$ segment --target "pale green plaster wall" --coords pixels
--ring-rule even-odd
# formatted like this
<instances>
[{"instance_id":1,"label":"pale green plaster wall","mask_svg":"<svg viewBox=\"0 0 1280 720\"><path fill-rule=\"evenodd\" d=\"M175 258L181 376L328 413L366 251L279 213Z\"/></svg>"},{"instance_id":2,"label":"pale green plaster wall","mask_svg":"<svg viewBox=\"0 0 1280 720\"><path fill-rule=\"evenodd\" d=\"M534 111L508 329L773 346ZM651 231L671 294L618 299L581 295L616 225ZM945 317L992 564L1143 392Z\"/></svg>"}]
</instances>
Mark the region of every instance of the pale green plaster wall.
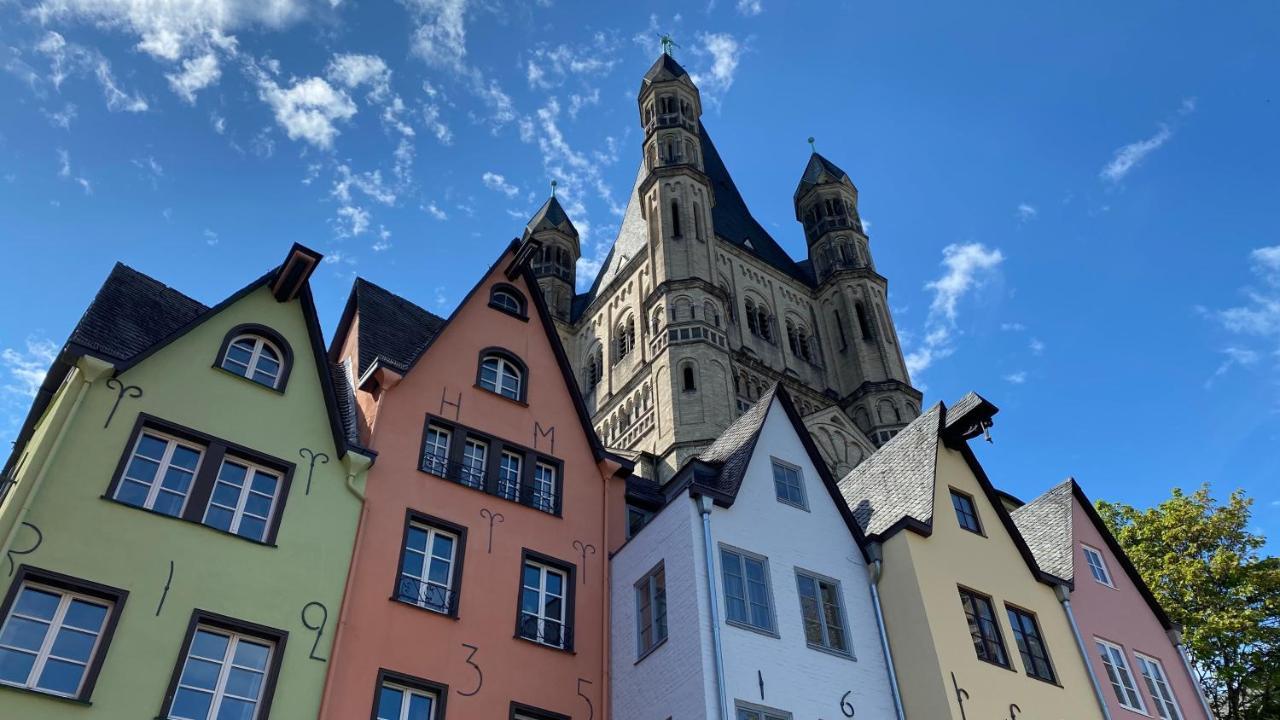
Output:
<instances>
[{"instance_id":1,"label":"pale green plaster wall","mask_svg":"<svg viewBox=\"0 0 1280 720\"><path fill-rule=\"evenodd\" d=\"M338 615L361 503L345 487L345 473L334 442L300 302L277 303L263 287L234 303L121 376L123 382L143 388L142 399L124 399L108 429L102 426L117 396L101 380L90 387L27 519L41 529L45 540L34 553L18 558L18 562L125 589L130 593L91 701L92 708L0 686L0 717L137 719L157 717L193 609L199 608L289 632L271 717L285 719L316 717L328 663L309 659L316 633L304 627L300 614L305 604L316 600L328 608L328 622L315 654L327 658ZM198 525L115 503L102 498L141 411L297 464L275 547L260 545ZM293 348L295 364L283 396L211 366L228 329L247 321L269 326L284 336ZM306 495L307 464L298 454L303 446L328 455L331 462L316 465L310 495ZM155 615L172 559L176 567L162 614ZM21 530L14 547L28 545L29 529ZM314 607L308 617L314 625L321 617Z\"/></svg>"}]
</instances>

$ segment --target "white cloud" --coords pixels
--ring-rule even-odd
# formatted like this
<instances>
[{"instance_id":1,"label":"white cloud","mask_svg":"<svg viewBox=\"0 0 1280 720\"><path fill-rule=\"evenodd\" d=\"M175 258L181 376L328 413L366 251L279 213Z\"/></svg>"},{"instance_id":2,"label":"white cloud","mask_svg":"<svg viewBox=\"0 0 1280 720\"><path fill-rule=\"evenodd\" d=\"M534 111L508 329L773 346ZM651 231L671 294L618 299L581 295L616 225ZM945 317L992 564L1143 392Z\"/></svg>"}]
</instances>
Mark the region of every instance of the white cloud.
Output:
<instances>
[{"instance_id":1,"label":"white cloud","mask_svg":"<svg viewBox=\"0 0 1280 720\"><path fill-rule=\"evenodd\" d=\"M700 44L693 49L697 55L710 55L712 63L708 70L691 74L691 79L699 87L701 94L715 104L732 86L744 47L729 33L703 33L698 36Z\"/></svg>"},{"instance_id":2,"label":"white cloud","mask_svg":"<svg viewBox=\"0 0 1280 720\"><path fill-rule=\"evenodd\" d=\"M112 72L110 64L98 51L68 42L57 32L49 31L35 47L37 51L49 58L51 67L48 81L59 91L65 79L75 74L92 75L101 86L108 109L112 111L143 112L149 109L147 101L139 94L131 94L121 89Z\"/></svg>"},{"instance_id":3,"label":"white cloud","mask_svg":"<svg viewBox=\"0 0 1280 720\"><path fill-rule=\"evenodd\" d=\"M443 221L448 219L447 213L439 208L434 201L431 201L421 208L426 212L432 216L435 220Z\"/></svg>"},{"instance_id":4,"label":"white cloud","mask_svg":"<svg viewBox=\"0 0 1280 720\"><path fill-rule=\"evenodd\" d=\"M514 197L521 193L520 188L507 182L503 175L491 172L485 172L482 177L482 181L487 188L504 194L508 197Z\"/></svg>"},{"instance_id":5,"label":"white cloud","mask_svg":"<svg viewBox=\"0 0 1280 720\"><path fill-rule=\"evenodd\" d=\"M49 120L54 126L69 130L72 122L75 118L77 114L77 108L75 104L67 102L62 111L54 112L44 112Z\"/></svg>"},{"instance_id":6,"label":"white cloud","mask_svg":"<svg viewBox=\"0 0 1280 720\"><path fill-rule=\"evenodd\" d=\"M1161 124L1157 132L1149 138L1131 143L1116 150L1112 159L1099 174L1102 178L1113 183L1121 181L1135 167L1139 164L1151 153L1163 146L1173 135L1172 130L1166 124Z\"/></svg>"},{"instance_id":7,"label":"white cloud","mask_svg":"<svg viewBox=\"0 0 1280 720\"><path fill-rule=\"evenodd\" d=\"M1003 377L1006 381L1012 384L1025 384L1027 377L1027 373L1024 371L1018 371L1013 373L1007 374Z\"/></svg>"},{"instance_id":8,"label":"white cloud","mask_svg":"<svg viewBox=\"0 0 1280 720\"><path fill-rule=\"evenodd\" d=\"M925 287L934 294L926 321L924 340L906 356L908 371L913 374L922 372L935 362L953 354L956 333L957 309L961 299L984 283L996 272L1004 257L999 249L990 248L980 243L955 244L944 247L942 264L947 272L938 279L927 283Z\"/></svg>"},{"instance_id":9,"label":"white cloud","mask_svg":"<svg viewBox=\"0 0 1280 720\"><path fill-rule=\"evenodd\" d=\"M1237 337L1238 341L1220 351L1225 357L1205 386L1235 367L1259 365L1265 353L1277 359L1273 367L1280 372L1280 245L1253 249L1249 256L1252 271L1261 282L1241 289L1245 302L1236 306L1216 311L1200 310L1216 321L1229 333Z\"/></svg>"},{"instance_id":10,"label":"white cloud","mask_svg":"<svg viewBox=\"0 0 1280 720\"><path fill-rule=\"evenodd\" d=\"M411 39L411 50L433 66L461 68L466 55L466 35L465 16L467 8L467 0L400 0L414 15L417 24Z\"/></svg>"},{"instance_id":11,"label":"white cloud","mask_svg":"<svg viewBox=\"0 0 1280 720\"><path fill-rule=\"evenodd\" d=\"M218 233L209 228L205 228L202 233L202 235L205 239L207 245L212 246L216 246L219 241L219 237Z\"/></svg>"},{"instance_id":12,"label":"white cloud","mask_svg":"<svg viewBox=\"0 0 1280 720\"><path fill-rule=\"evenodd\" d=\"M211 123L216 133L220 134L225 134L226 128L226 118L216 113L212 113L211 116Z\"/></svg>"},{"instance_id":13,"label":"white cloud","mask_svg":"<svg viewBox=\"0 0 1280 720\"><path fill-rule=\"evenodd\" d=\"M1028 347L1033 354L1038 355L1042 355L1046 347L1045 343L1037 338L1032 338L1029 342Z\"/></svg>"},{"instance_id":14,"label":"white cloud","mask_svg":"<svg viewBox=\"0 0 1280 720\"><path fill-rule=\"evenodd\" d=\"M368 85L370 101L383 103L390 95L390 71L384 60L375 55L359 54L336 54L326 69L326 76L332 81L350 90Z\"/></svg>"},{"instance_id":15,"label":"white cloud","mask_svg":"<svg viewBox=\"0 0 1280 720\"><path fill-rule=\"evenodd\" d=\"M591 105L598 105L600 98L600 92L599 88L593 88L589 93L581 94L574 93L570 95L570 100L569 113L570 117L575 119L582 108Z\"/></svg>"},{"instance_id":16,"label":"white cloud","mask_svg":"<svg viewBox=\"0 0 1280 720\"><path fill-rule=\"evenodd\" d=\"M534 49L525 61L526 79L532 89L551 89L559 86L570 78L584 79L602 77L610 73L620 60L617 55L618 43L614 35L598 32L593 35L589 44L548 46L542 45Z\"/></svg>"},{"instance_id":17,"label":"white cloud","mask_svg":"<svg viewBox=\"0 0 1280 720\"><path fill-rule=\"evenodd\" d=\"M390 206L396 202L397 196L394 190L388 187L382 179L381 172L377 170L359 173L353 173L347 165L341 164L335 169L338 176L335 180L331 195L343 203L350 203L352 199L352 189L359 191L365 196L381 204Z\"/></svg>"},{"instance_id":18,"label":"white cloud","mask_svg":"<svg viewBox=\"0 0 1280 720\"><path fill-rule=\"evenodd\" d=\"M391 233L385 226L379 225L378 238L370 248L376 252L383 252L391 247L390 239Z\"/></svg>"},{"instance_id":19,"label":"white cloud","mask_svg":"<svg viewBox=\"0 0 1280 720\"><path fill-rule=\"evenodd\" d=\"M337 210L338 220L335 227L339 237L353 237L361 235L368 230L370 223L370 215L366 209L352 205L344 205Z\"/></svg>"},{"instance_id":20,"label":"white cloud","mask_svg":"<svg viewBox=\"0 0 1280 720\"><path fill-rule=\"evenodd\" d=\"M1011 322L1007 323L1002 323L1000 327L1001 331L1012 331L1017 332L1024 331L1027 329L1024 324L1016 322Z\"/></svg>"},{"instance_id":21,"label":"white cloud","mask_svg":"<svg viewBox=\"0 0 1280 720\"><path fill-rule=\"evenodd\" d=\"M445 286L438 286L434 289L435 303L437 307L444 307L447 302L447 297L445 294Z\"/></svg>"},{"instance_id":22,"label":"white cloud","mask_svg":"<svg viewBox=\"0 0 1280 720\"><path fill-rule=\"evenodd\" d=\"M69 154L64 148L59 148L55 150L58 157L58 177L74 182L80 186L86 194L92 194L92 184L88 179L73 172Z\"/></svg>"},{"instance_id":23,"label":"white cloud","mask_svg":"<svg viewBox=\"0 0 1280 720\"><path fill-rule=\"evenodd\" d=\"M1038 214L1037 208L1025 202L1018 205L1017 210L1017 216L1020 221L1025 222L1036 218Z\"/></svg>"},{"instance_id":24,"label":"white cloud","mask_svg":"<svg viewBox=\"0 0 1280 720\"><path fill-rule=\"evenodd\" d=\"M423 122L441 144L447 146L452 144L452 132L449 126L440 119L440 107L436 104L432 103L424 106L423 111Z\"/></svg>"},{"instance_id":25,"label":"white cloud","mask_svg":"<svg viewBox=\"0 0 1280 720\"><path fill-rule=\"evenodd\" d=\"M761 0L738 0L736 7L738 12L743 15L749 17L757 16L763 12L763 5Z\"/></svg>"},{"instance_id":26,"label":"white cloud","mask_svg":"<svg viewBox=\"0 0 1280 720\"><path fill-rule=\"evenodd\" d=\"M336 124L350 119L358 112L355 104L345 92L330 85L325 79L318 77L295 79L291 87L283 88L269 75L255 66L250 66L250 71L258 87L259 97L272 108L276 120L285 130L289 138L295 140L302 139L322 149L329 149L339 133Z\"/></svg>"},{"instance_id":27,"label":"white cloud","mask_svg":"<svg viewBox=\"0 0 1280 720\"><path fill-rule=\"evenodd\" d=\"M25 342L25 349L6 348L0 352L0 365L4 372L4 379L0 389L6 395L25 400L34 398L57 354L59 347L52 340L28 337Z\"/></svg>"},{"instance_id":28,"label":"white cloud","mask_svg":"<svg viewBox=\"0 0 1280 720\"><path fill-rule=\"evenodd\" d=\"M197 92L218 82L221 76L221 70L216 56L211 51L195 57L183 60L181 64L182 72L165 74L172 90L189 104L195 104Z\"/></svg>"}]
</instances>

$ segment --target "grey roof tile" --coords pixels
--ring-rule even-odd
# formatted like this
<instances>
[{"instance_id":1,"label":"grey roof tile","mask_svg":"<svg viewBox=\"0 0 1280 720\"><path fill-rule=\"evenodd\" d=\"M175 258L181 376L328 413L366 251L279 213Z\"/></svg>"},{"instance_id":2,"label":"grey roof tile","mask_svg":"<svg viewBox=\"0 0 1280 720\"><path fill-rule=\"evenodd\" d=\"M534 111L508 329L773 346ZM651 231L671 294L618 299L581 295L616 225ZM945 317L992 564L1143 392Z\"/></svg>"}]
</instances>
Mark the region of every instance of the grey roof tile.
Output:
<instances>
[{"instance_id":1,"label":"grey roof tile","mask_svg":"<svg viewBox=\"0 0 1280 720\"><path fill-rule=\"evenodd\" d=\"M401 373L405 373L414 361L444 324L444 319L389 291L361 278L357 278L355 288L357 308L360 318L358 329L359 364L357 376L361 377L376 360Z\"/></svg>"},{"instance_id":2,"label":"grey roof tile","mask_svg":"<svg viewBox=\"0 0 1280 720\"><path fill-rule=\"evenodd\" d=\"M208 309L205 305L166 285L121 263L116 264L70 335L69 341L96 355L115 362L125 361L145 351L192 321Z\"/></svg>"},{"instance_id":3,"label":"grey roof tile","mask_svg":"<svg viewBox=\"0 0 1280 720\"><path fill-rule=\"evenodd\" d=\"M730 496L736 496L750 461L757 439L774 399L778 386L776 382L741 416L733 423L710 445L697 457L701 461L719 466L720 470L715 482L716 490Z\"/></svg>"},{"instance_id":4,"label":"grey roof tile","mask_svg":"<svg viewBox=\"0 0 1280 720\"><path fill-rule=\"evenodd\" d=\"M830 182L838 183L844 181L852 182L847 173L823 156L815 151L811 156L802 175L794 195L797 198L811 187Z\"/></svg>"},{"instance_id":5,"label":"grey roof tile","mask_svg":"<svg viewBox=\"0 0 1280 720\"><path fill-rule=\"evenodd\" d=\"M543 229L556 229L576 237L578 232L557 198L553 195L540 207L527 224L525 234L528 235Z\"/></svg>"},{"instance_id":6,"label":"grey roof tile","mask_svg":"<svg viewBox=\"0 0 1280 720\"><path fill-rule=\"evenodd\" d=\"M839 482L841 492L862 529L869 536L884 532L906 517L927 524L932 522L937 455L942 421L945 411L940 402L917 418L883 446L855 468Z\"/></svg>"},{"instance_id":7,"label":"grey roof tile","mask_svg":"<svg viewBox=\"0 0 1280 720\"><path fill-rule=\"evenodd\" d=\"M1069 479L1009 514L1031 551L1039 568L1063 580L1074 581L1073 552L1073 480Z\"/></svg>"}]
</instances>

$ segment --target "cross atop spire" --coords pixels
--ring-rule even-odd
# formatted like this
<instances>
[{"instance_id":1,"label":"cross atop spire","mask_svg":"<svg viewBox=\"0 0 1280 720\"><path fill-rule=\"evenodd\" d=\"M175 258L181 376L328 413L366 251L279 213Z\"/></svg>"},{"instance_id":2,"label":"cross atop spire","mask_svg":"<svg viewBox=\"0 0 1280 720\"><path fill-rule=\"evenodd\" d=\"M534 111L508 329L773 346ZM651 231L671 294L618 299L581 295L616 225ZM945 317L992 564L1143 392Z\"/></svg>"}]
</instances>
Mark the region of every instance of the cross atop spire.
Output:
<instances>
[{"instance_id":1,"label":"cross atop spire","mask_svg":"<svg viewBox=\"0 0 1280 720\"><path fill-rule=\"evenodd\" d=\"M811 136L807 138L807 142L810 144L812 152L816 154L816 148L815 137Z\"/></svg>"},{"instance_id":2,"label":"cross atop spire","mask_svg":"<svg viewBox=\"0 0 1280 720\"><path fill-rule=\"evenodd\" d=\"M554 198L556 197L557 180L552 179L550 183L551 191L551 197Z\"/></svg>"},{"instance_id":3,"label":"cross atop spire","mask_svg":"<svg viewBox=\"0 0 1280 720\"><path fill-rule=\"evenodd\" d=\"M664 55L673 56L672 49L680 46L676 44L670 34L663 33L660 37L662 52Z\"/></svg>"}]
</instances>

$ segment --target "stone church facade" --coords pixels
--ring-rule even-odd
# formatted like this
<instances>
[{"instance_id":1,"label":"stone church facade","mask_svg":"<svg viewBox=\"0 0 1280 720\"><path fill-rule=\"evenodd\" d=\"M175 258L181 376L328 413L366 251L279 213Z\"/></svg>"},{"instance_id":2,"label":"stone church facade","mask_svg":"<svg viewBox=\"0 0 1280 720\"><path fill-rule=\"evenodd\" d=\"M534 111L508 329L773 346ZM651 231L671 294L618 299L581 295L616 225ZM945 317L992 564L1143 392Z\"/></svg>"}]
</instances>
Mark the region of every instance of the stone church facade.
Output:
<instances>
[{"instance_id":1,"label":"stone church facade","mask_svg":"<svg viewBox=\"0 0 1280 720\"><path fill-rule=\"evenodd\" d=\"M663 482L717 437L776 380L785 384L831 470L840 478L919 414L921 395L911 384L887 302L887 280L877 273L857 210L858 192L847 173L814 151L794 193L795 212L806 238L809 258L795 262L751 215L701 122L700 94L686 71L665 52L644 76L637 100L644 134L643 157L616 241L589 291L575 293L579 240L571 220L553 196L533 217L524 232L543 243L533 267L578 379L593 423L607 448L637 459L637 473Z\"/></svg>"}]
</instances>

